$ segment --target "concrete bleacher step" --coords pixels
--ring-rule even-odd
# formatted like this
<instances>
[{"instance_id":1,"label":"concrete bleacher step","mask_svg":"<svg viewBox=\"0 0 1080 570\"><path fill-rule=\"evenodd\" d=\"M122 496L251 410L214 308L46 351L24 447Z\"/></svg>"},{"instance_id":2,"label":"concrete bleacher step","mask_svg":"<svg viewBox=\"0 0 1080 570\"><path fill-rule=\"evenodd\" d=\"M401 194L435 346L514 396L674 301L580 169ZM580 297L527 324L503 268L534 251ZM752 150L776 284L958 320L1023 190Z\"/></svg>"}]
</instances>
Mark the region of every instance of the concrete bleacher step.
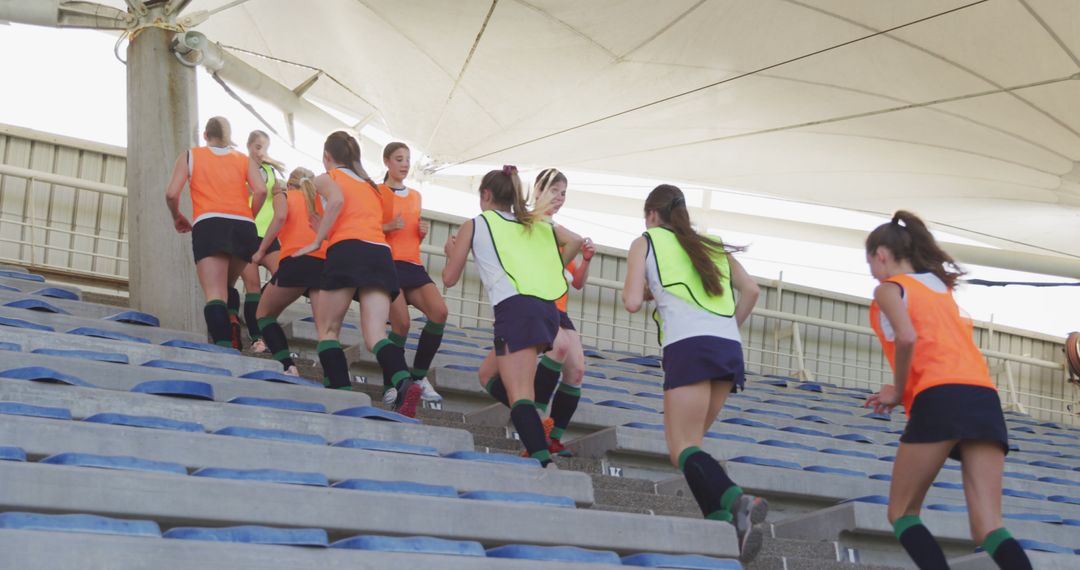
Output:
<instances>
[{"instance_id":1,"label":"concrete bleacher step","mask_svg":"<svg viewBox=\"0 0 1080 570\"><path fill-rule=\"evenodd\" d=\"M32 299L46 302L50 305L71 315L99 319L121 312L122 309L112 305L100 304L82 300L73 300L44 297L27 293L0 290L0 306L26 299ZM47 287L43 282L40 287Z\"/></svg>"},{"instance_id":2,"label":"concrete bleacher step","mask_svg":"<svg viewBox=\"0 0 1080 570\"><path fill-rule=\"evenodd\" d=\"M78 512L130 518L146 518L170 525L218 526L253 525L325 528L333 539L364 533L434 536L456 540L476 540L488 545L524 543L543 545L565 545L629 552L695 553L723 557L734 557L738 552L731 526L710 521L665 517L642 517L589 510L408 495L244 481L223 480L167 474L119 471L27 463L0 464L0 509L37 512Z\"/></svg>"},{"instance_id":3,"label":"concrete bleacher step","mask_svg":"<svg viewBox=\"0 0 1080 570\"><path fill-rule=\"evenodd\" d=\"M1026 552L1034 568L1041 570L1074 570L1080 563L1076 555L1050 553L1027 550ZM986 553L977 553L949 560L950 567L954 570L999 570L996 564Z\"/></svg>"},{"instance_id":4,"label":"concrete bleacher step","mask_svg":"<svg viewBox=\"0 0 1080 570\"><path fill-rule=\"evenodd\" d=\"M202 334L155 327L138 325L98 318L94 318L29 311L0 306L0 317L18 319L35 323L53 328L57 332L66 332L74 329L83 328L98 329L146 339L155 345L170 340L179 339L194 342L206 342L206 336ZM123 312L123 308L116 307L113 314Z\"/></svg>"},{"instance_id":5,"label":"concrete bleacher step","mask_svg":"<svg viewBox=\"0 0 1080 570\"><path fill-rule=\"evenodd\" d=\"M696 502L689 498L685 498L659 495L655 493L642 493L622 490L602 489L594 489L594 496L596 503L604 505L623 506L655 512L663 512L671 515L698 519L702 518L701 512Z\"/></svg>"}]
</instances>

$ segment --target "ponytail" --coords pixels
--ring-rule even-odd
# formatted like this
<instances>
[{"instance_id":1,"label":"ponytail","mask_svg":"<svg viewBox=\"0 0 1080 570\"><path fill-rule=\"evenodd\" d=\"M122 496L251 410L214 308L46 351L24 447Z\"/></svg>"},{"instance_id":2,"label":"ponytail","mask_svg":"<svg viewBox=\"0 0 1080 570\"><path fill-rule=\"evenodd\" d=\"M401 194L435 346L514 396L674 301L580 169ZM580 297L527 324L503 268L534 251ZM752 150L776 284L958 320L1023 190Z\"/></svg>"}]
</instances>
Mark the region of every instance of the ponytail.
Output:
<instances>
[{"instance_id":1,"label":"ponytail","mask_svg":"<svg viewBox=\"0 0 1080 570\"><path fill-rule=\"evenodd\" d=\"M950 289L954 288L959 278L966 274L953 258L938 245L936 240L923 221L917 215L905 210L898 210L894 215L891 221L878 227L869 234L866 241L866 253L871 256L879 247L886 247L897 261L908 260L916 272L933 274L943 281Z\"/></svg>"},{"instance_id":2,"label":"ponytail","mask_svg":"<svg viewBox=\"0 0 1080 570\"><path fill-rule=\"evenodd\" d=\"M309 214L313 215L317 213L316 207L317 189L314 183L314 173L306 168L298 167L291 172L287 183L287 187L296 188L303 193Z\"/></svg>"},{"instance_id":3,"label":"ponytail","mask_svg":"<svg viewBox=\"0 0 1080 570\"><path fill-rule=\"evenodd\" d=\"M493 170L488 172L481 181L480 190L490 190L492 197L492 202L498 206L510 209L518 221L530 229L534 223L542 218L546 209L543 204L537 204L537 208L529 209L527 205L526 196L516 166L506 165L500 170ZM550 207L550 199L546 204Z\"/></svg>"},{"instance_id":4,"label":"ponytail","mask_svg":"<svg viewBox=\"0 0 1080 570\"><path fill-rule=\"evenodd\" d=\"M722 296L724 291L723 282L724 276L713 259L718 255L744 251L743 247L726 246L722 241L699 234L693 227L682 191L676 186L664 184L656 187L649 195L645 202L645 212L656 212L663 226L671 230L675 235L680 245L690 258L696 272L700 275L705 291L712 296Z\"/></svg>"},{"instance_id":5,"label":"ponytail","mask_svg":"<svg viewBox=\"0 0 1080 570\"><path fill-rule=\"evenodd\" d=\"M367 173L361 163L361 157L359 144L355 138L343 131L334 131L326 140L324 144L324 151L328 153L333 160L339 164L349 168L372 187L377 194L381 193L380 189Z\"/></svg>"}]
</instances>

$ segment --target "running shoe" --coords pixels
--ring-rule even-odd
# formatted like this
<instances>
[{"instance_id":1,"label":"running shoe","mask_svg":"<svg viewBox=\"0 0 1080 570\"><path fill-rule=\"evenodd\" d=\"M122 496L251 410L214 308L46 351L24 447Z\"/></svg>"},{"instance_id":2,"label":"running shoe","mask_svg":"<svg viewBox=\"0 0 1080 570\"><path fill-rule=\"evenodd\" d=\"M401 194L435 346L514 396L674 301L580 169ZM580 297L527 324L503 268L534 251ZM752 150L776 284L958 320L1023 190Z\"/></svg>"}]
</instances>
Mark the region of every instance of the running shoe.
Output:
<instances>
[{"instance_id":1,"label":"running shoe","mask_svg":"<svg viewBox=\"0 0 1080 570\"><path fill-rule=\"evenodd\" d=\"M549 417L542 419L542 422L545 439L547 441L550 443L551 439L551 433L554 427L554 420Z\"/></svg>"},{"instance_id":2,"label":"running shoe","mask_svg":"<svg viewBox=\"0 0 1080 570\"><path fill-rule=\"evenodd\" d=\"M241 327L239 320L236 316L230 316L229 323L230 321L230 330L232 345L233 348L237 350L242 350Z\"/></svg>"},{"instance_id":3,"label":"running shoe","mask_svg":"<svg viewBox=\"0 0 1080 570\"><path fill-rule=\"evenodd\" d=\"M284 374L288 376L299 377L300 375L297 367L293 365L284 370Z\"/></svg>"},{"instance_id":4,"label":"running shoe","mask_svg":"<svg viewBox=\"0 0 1080 570\"><path fill-rule=\"evenodd\" d=\"M761 549L764 537L762 529L758 525L765 521L768 509L768 505L765 499L743 493L736 501L732 509L732 523L736 530L740 551L740 562L747 563L755 559Z\"/></svg>"},{"instance_id":5,"label":"running shoe","mask_svg":"<svg viewBox=\"0 0 1080 570\"><path fill-rule=\"evenodd\" d=\"M418 404L420 401L423 390L419 384L410 377L405 379L399 384L393 412L394 411L410 418L415 418Z\"/></svg>"},{"instance_id":6,"label":"running shoe","mask_svg":"<svg viewBox=\"0 0 1080 570\"><path fill-rule=\"evenodd\" d=\"M252 344L250 348L253 353L257 354L268 353L269 349L263 339L256 339Z\"/></svg>"},{"instance_id":7,"label":"running shoe","mask_svg":"<svg viewBox=\"0 0 1080 570\"><path fill-rule=\"evenodd\" d=\"M389 407L393 407L397 399L398 392L397 389L391 386L384 387L382 398L383 404Z\"/></svg>"},{"instance_id":8,"label":"running shoe","mask_svg":"<svg viewBox=\"0 0 1080 570\"><path fill-rule=\"evenodd\" d=\"M571 457L573 456L572 452L563 445L559 439L550 439L548 448L550 453L554 456Z\"/></svg>"},{"instance_id":9,"label":"running shoe","mask_svg":"<svg viewBox=\"0 0 1080 570\"><path fill-rule=\"evenodd\" d=\"M443 398L434 388L427 378L425 377L418 381L418 385L422 388L422 400L426 402L438 402L443 400Z\"/></svg>"}]
</instances>

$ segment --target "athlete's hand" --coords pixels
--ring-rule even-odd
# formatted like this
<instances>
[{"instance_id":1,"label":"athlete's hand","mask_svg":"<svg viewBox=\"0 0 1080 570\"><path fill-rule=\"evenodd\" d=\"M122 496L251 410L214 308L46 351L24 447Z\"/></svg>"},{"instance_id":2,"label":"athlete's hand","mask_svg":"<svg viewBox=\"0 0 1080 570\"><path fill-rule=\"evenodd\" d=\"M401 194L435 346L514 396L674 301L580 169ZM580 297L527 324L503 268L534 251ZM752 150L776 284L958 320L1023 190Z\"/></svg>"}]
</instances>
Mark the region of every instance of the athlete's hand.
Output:
<instances>
[{"instance_id":1,"label":"athlete's hand","mask_svg":"<svg viewBox=\"0 0 1080 570\"><path fill-rule=\"evenodd\" d=\"M396 231L404 228L405 224L403 219L401 215L396 215L391 221L384 225L384 231Z\"/></svg>"},{"instance_id":2,"label":"athlete's hand","mask_svg":"<svg viewBox=\"0 0 1080 570\"><path fill-rule=\"evenodd\" d=\"M319 249L321 244L317 242L312 242L312 243L302 248L292 255L291 257L300 257L311 253Z\"/></svg>"},{"instance_id":3,"label":"athlete's hand","mask_svg":"<svg viewBox=\"0 0 1080 570\"><path fill-rule=\"evenodd\" d=\"M581 250L584 261L590 261L595 254L596 250L596 247L591 238L585 238L583 242Z\"/></svg>"},{"instance_id":4,"label":"athlete's hand","mask_svg":"<svg viewBox=\"0 0 1080 570\"><path fill-rule=\"evenodd\" d=\"M901 403L900 393L898 394L894 385L888 384L882 386L881 390L877 393L870 395L867 399L863 407L873 407L875 413L890 414L895 407Z\"/></svg>"},{"instance_id":5,"label":"athlete's hand","mask_svg":"<svg viewBox=\"0 0 1080 570\"><path fill-rule=\"evenodd\" d=\"M420 220L418 229L420 237L423 238L429 233L430 229L430 223L426 220Z\"/></svg>"},{"instance_id":6,"label":"athlete's hand","mask_svg":"<svg viewBox=\"0 0 1080 570\"><path fill-rule=\"evenodd\" d=\"M190 222L183 214L174 217L174 227L177 232L182 234L184 233L188 233L192 231L192 226Z\"/></svg>"},{"instance_id":7,"label":"athlete's hand","mask_svg":"<svg viewBox=\"0 0 1080 570\"><path fill-rule=\"evenodd\" d=\"M455 248L456 239L456 235L452 233L448 236L447 241L444 247L444 252L448 258L451 254L451 252Z\"/></svg>"},{"instance_id":8,"label":"athlete's hand","mask_svg":"<svg viewBox=\"0 0 1080 570\"><path fill-rule=\"evenodd\" d=\"M261 248L253 254L251 262L254 265L258 265L265 256L266 252Z\"/></svg>"},{"instance_id":9,"label":"athlete's hand","mask_svg":"<svg viewBox=\"0 0 1080 570\"><path fill-rule=\"evenodd\" d=\"M320 215L313 213L309 213L308 217L309 219L309 226L313 231L317 232L321 222L322 217Z\"/></svg>"}]
</instances>

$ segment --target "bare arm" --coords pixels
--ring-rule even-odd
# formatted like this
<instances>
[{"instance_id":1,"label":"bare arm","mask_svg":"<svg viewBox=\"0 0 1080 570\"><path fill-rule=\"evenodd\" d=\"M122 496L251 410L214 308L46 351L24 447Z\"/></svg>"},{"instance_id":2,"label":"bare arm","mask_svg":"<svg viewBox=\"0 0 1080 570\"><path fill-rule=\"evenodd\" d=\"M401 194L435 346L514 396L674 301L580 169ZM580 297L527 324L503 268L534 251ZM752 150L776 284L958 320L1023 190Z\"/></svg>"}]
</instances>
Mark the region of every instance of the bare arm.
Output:
<instances>
[{"instance_id":1,"label":"bare arm","mask_svg":"<svg viewBox=\"0 0 1080 570\"><path fill-rule=\"evenodd\" d=\"M248 167L247 182L251 192L252 198L251 205L253 217L257 216L261 209L267 197L266 183L262 176L260 167L254 161L248 160Z\"/></svg>"},{"instance_id":2,"label":"bare arm","mask_svg":"<svg viewBox=\"0 0 1080 570\"><path fill-rule=\"evenodd\" d=\"M165 198L166 203L173 218L175 227L178 232L183 233L191 231L191 224L180 210L179 206L180 198L184 185L188 182L189 176L187 162L187 153L185 152L178 157L174 165L173 171L166 189Z\"/></svg>"},{"instance_id":3,"label":"bare arm","mask_svg":"<svg viewBox=\"0 0 1080 570\"><path fill-rule=\"evenodd\" d=\"M318 193L325 201L324 212L316 229L316 236L312 244L306 246L293 255L294 258L310 253L319 249L337 220L344 204L344 198L340 188L326 173L316 177L314 181Z\"/></svg>"},{"instance_id":4,"label":"bare arm","mask_svg":"<svg viewBox=\"0 0 1080 570\"><path fill-rule=\"evenodd\" d=\"M572 286L577 289L582 289L586 283L592 258L595 253L595 246L590 238L585 238L582 245L582 263L576 266L573 276Z\"/></svg>"},{"instance_id":5,"label":"bare arm","mask_svg":"<svg viewBox=\"0 0 1080 570\"><path fill-rule=\"evenodd\" d=\"M444 287L449 288L457 284L461 277L471 247L474 227L474 221L470 219L461 225L456 235L450 235L444 247L447 258L442 274Z\"/></svg>"},{"instance_id":6,"label":"bare arm","mask_svg":"<svg viewBox=\"0 0 1080 570\"><path fill-rule=\"evenodd\" d=\"M253 263L258 263L266 254L266 252L273 243L279 234L280 230L288 216L288 201L284 191L279 191L274 194L273 198L274 216L264 235L259 248L253 258Z\"/></svg>"},{"instance_id":7,"label":"bare arm","mask_svg":"<svg viewBox=\"0 0 1080 570\"><path fill-rule=\"evenodd\" d=\"M736 323L741 326L750 315L760 295L760 290L757 284L736 259L729 254L728 257L731 274L731 282L733 289L739 293L735 310Z\"/></svg>"},{"instance_id":8,"label":"bare arm","mask_svg":"<svg viewBox=\"0 0 1080 570\"><path fill-rule=\"evenodd\" d=\"M553 225L558 245L563 248L562 255L562 266L564 267L577 256L581 249L584 242L582 237L560 225Z\"/></svg>"},{"instance_id":9,"label":"bare arm","mask_svg":"<svg viewBox=\"0 0 1080 570\"><path fill-rule=\"evenodd\" d=\"M638 237L632 243L628 255L627 273L622 293L622 298L625 308L632 313L637 313L645 302L646 286L646 274L645 267L647 248L647 243L645 237Z\"/></svg>"}]
</instances>

